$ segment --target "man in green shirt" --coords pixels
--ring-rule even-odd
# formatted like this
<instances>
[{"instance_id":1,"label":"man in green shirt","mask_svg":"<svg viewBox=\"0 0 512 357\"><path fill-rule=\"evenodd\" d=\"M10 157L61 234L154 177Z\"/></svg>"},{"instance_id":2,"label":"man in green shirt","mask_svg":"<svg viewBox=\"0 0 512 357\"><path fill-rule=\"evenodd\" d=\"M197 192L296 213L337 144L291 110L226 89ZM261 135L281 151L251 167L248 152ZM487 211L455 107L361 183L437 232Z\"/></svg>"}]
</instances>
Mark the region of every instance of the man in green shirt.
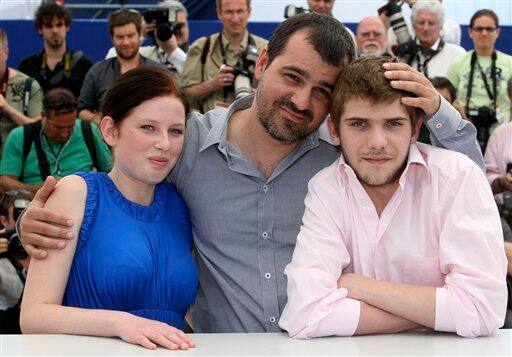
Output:
<instances>
[{"instance_id":1,"label":"man in green shirt","mask_svg":"<svg viewBox=\"0 0 512 357\"><path fill-rule=\"evenodd\" d=\"M100 133L99 129L95 124L77 119L77 107L75 98L69 90L62 88L47 91L43 103L42 120L13 129L8 136L0 164L0 187L6 190L13 190L24 189L34 192L40 187L46 176L51 175L59 178L78 171L91 171L94 167L99 171L109 171L112 165L111 154Z\"/></svg>"},{"instance_id":2,"label":"man in green shirt","mask_svg":"<svg viewBox=\"0 0 512 357\"><path fill-rule=\"evenodd\" d=\"M41 113L43 94L38 82L29 77L25 74L7 66L7 60L9 52L8 39L6 32L0 28L0 154L1 156L3 144L9 132L17 126L33 122L38 119Z\"/></svg>"}]
</instances>

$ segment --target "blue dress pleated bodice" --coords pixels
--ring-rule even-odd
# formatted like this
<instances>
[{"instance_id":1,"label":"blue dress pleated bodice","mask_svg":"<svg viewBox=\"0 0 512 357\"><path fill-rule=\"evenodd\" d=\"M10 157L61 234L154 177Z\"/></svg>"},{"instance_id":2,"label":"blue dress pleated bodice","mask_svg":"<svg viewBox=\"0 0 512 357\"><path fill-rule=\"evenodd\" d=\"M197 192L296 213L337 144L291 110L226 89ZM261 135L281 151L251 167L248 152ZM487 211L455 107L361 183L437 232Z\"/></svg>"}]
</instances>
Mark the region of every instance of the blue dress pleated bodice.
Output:
<instances>
[{"instance_id":1,"label":"blue dress pleated bodice","mask_svg":"<svg viewBox=\"0 0 512 357\"><path fill-rule=\"evenodd\" d=\"M149 206L143 206L127 200L116 187L107 174L95 172L91 173L78 173L87 183L87 196L83 221L75 254L62 304L66 306L126 311L135 315L164 322L181 329L184 327L184 317L188 308L194 300L197 287L197 271L191 254L192 244L191 228L186 205L174 186L170 184L160 184L156 186L153 203Z\"/></svg>"}]
</instances>

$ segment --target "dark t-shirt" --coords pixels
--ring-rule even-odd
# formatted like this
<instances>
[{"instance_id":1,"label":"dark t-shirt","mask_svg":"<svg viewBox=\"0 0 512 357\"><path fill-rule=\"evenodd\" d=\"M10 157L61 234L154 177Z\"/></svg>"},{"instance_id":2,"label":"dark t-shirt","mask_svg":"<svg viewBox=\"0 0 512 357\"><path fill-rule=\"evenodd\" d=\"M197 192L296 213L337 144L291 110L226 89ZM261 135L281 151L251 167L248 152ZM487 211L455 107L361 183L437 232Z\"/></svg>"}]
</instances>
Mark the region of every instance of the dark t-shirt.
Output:
<instances>
[{"instance_id":1,"label":"dark t-shirt","mask_svg":"<svg viewBox=\"0 0 512 357\"><path fill-rule=\"evenodd\" d=\"M107 90L111 83L120 77L120 65L116 56L96 63L87 74L82 87L78 101L78 110L80 111L86 109L94 112L99 110L100 104ZM164 66L142 56L140 56L140 66L158 67L165 69Z\"/></svg>"},{"instance_id":2,"label":"dark t-shirt","mask_svg":"<svg viewBox=\"0 0 512 357\"><path fill-rule=\"evenodd\" d=\"M66 62L65 57L55 67L53 71L46 66L42 68L44 56L44 51L26 58L22 60L19 66L19 70L36 79L42 87L44 93L51 89L58 87L63 87L69 89L78 99L83 81L88 71L93 65L92 60L80 51L81 56L75 51L68 50L69 62L70 68L69 72L65 70Z\"/></svg>"}]
</instances>

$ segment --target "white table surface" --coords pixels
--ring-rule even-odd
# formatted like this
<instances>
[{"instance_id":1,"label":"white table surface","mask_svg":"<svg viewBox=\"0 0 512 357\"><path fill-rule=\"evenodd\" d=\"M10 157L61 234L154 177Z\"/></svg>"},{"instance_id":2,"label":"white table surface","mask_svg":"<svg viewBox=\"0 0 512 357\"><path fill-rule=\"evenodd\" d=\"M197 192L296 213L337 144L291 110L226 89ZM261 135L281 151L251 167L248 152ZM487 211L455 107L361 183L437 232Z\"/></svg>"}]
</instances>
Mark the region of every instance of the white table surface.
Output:
<instances>
[{"instance_id":1,"label":"white table surface","mask_svg":"<svg viewBox=\"0 0 512 357\"><path fill-rule=\"evenodd\" d=\"M501 355L512 356L512 330L499 330L495 336L469 339L450 334L426 332L415 332L387 335L347 337L333 337L308 340L297 340L288 338L285 334L190 334L198 346L188 351L171 351L159 348L153 351L129 344L119 339L82 336L60 335L0 335L0 356L81 356L85 355L130 356L161 356L165 355L196 356L243 356L266 355L286 356L337 355L386 355L390 356L403 355Z\"/></svg>"}]
</instances>

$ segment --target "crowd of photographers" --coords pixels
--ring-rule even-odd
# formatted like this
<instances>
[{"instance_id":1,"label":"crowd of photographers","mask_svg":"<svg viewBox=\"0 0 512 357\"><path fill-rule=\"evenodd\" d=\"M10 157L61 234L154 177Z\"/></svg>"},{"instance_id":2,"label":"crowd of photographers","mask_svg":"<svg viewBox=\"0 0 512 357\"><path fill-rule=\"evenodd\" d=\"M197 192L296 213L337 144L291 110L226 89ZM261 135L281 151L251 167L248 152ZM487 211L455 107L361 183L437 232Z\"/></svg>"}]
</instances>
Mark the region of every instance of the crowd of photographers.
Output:
<instances>
[{"instance_id":1,"label":"crowd of photographers","mask_svg":"<svg viewBox=\"0 0 512 357\"><path fill-rule=\"evenodd\" d=\"M34 23L36 30L43 40L43 51L25 58L17 69L6 67L9 45L6 33L0 28L0 154L0 193L2 197L0 221L3 228L0 232L0 319L1 333L18 333L17 316L28 259L12 229L14 221L47 175L62 177L75 171L93 170L108 171L111 165L110 152L102 140L97 125L101 119L100 104L109 85L123 73L138 66L153 66L166 68L175 76L194 109L203 113L215 108L226 108L235 100L253 92L257 85L254 69L257 59L267 40L249 32L247 26L251 13L250 0L216 0L217 15L222 24L222 32L206 34L190 44L186 8L177 0L165 0L142 12L123 8L109 14L108 27L113 46L105 55L105 60L95 63L79 49L70 49L66 43L66 35L72 25L70 11L58 3L44 2L36 12ZM402 2L391 0L376 13L362 19L352 37L359 56L385 55L398 57L430 78L438 90L467 120L471 120L477 128L480 145L485 155L488 178L503 216L505 239L512 240L507 222L512 224L512 124L510 106L512 99L512 57L495 49L494 45L500 33L498 16L492 10L478 10L469 21L469 34L474 43L474 49L467 51L460 46L461 28L454 20L445 19L441 1L406 0ZM308 0L309 9L286 5L284 17L290 17L302 12L313 11L332 16L335 0ZM402 12L403 5L411 7L411 23L406 22ZM419 140L429 142L429 133L422 126ZM509 266L512 259L512 243L506 243Z\"/></svg>"}]
</instances>

